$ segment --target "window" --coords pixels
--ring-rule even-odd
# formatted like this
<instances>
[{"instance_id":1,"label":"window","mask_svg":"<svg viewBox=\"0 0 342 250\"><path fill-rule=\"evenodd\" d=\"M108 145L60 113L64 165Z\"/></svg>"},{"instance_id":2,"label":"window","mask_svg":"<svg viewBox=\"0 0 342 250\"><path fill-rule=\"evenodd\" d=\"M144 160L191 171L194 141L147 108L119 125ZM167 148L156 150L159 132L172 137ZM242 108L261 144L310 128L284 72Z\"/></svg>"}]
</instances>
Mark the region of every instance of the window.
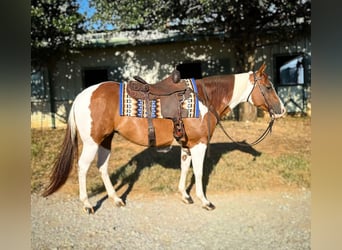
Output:
<instances>
[{"instance_id":1,"label":"window","mask_svg":"<svg viewBox=\"0 0 342 250\"><path fill-rule=\"evenodd\" d=\"M275 79L274 84L279 96L282 100L286 108L288 113L305 113L308 100L309 89L308 88L310 85L310 70L309 72L310 62L309 57L302 54L299 53L295 54L289 54L275 55L274 58L275 65L274 72Z\"/></svg>"},{"instance_id":2,"label":"window","mask_svg":"<svg viewBox=\"0 0 342 250\"><path fill-rule=\"evenodd\" d=\"M276 85L291 85L304 84L305 82L304 61L304 55L300 55L296 54L298 55L281 55L275 56L275 64L276 73L275 71L276 79Z\"/></svg>"},{"instance_id":3,"label":"window","mask_svg":"<svg viewBox=\"0 0 342 250\"><path fill-rule=\"evenodd\" d=\"M36 99L43 99L48 97L48 95L46 92L45 82L44 73L43 71L36 71L34 70L31 74L31 98Z\"/></svg>"}]
</instances>

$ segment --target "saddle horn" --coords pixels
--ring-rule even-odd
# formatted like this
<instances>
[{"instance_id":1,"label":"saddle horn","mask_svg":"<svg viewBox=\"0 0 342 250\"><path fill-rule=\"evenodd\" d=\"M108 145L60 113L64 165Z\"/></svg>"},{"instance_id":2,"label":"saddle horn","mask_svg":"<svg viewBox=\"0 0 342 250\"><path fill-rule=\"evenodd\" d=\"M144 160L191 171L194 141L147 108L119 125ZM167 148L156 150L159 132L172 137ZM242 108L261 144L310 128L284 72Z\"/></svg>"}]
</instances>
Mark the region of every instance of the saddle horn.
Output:
<instances>
[{"instance_id":1,"label":"saddle horn","mask_svg":"<svg viewBox=\"0 0 342 250\"><path fill-rule=\"evenodd\" d=\"M175 84L176 83L180 82L181 78L180 71L176 69L172 72L171 76L172 74L172 80Z\"/></svg>"}]
</instances>

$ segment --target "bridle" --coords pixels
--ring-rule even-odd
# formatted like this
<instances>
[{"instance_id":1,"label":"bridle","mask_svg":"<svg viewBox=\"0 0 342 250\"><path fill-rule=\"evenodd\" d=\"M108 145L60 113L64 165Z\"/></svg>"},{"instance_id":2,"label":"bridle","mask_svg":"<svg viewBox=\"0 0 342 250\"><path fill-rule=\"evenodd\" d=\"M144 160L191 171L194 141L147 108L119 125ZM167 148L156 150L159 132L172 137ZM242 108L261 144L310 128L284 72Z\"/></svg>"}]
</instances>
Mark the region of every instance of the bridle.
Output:
<instances>
[{"instance_id":1,"label":"bridle","mask_svg":"<svg viewBox=\"0 0 342 250\"><path fill-rule=\"evenodd\" d=\"M274 119L274 112L269 103L267 98L266 97L264 90L262 88L259 83L259 80L261 80L261 77L257 77L255 72L253 72L254 82L253 87L246 100L248 103L249 101L249 99L256 85L257 85L262 95L267 106L268 111L270 115L270 117ZM273 84L271 87L273 88Z\"/></svg>"},{"instance_id":2,"label":"bridle","mask_svg":"<svg viewBox=\"0 0 342 250\"><path fill-rule=\"evenodd\" d=\"M240 146L251 147L261 142L266 136L272 132L272 127L274 123L275 118L273 110L271 109L268 101L265 94L260 85L259 80L261 80L261 77L257 77L255 72L253 72L254 80L253 88L252 89L247 98L247 103L255 87L258 86L259 89L264 99L268 109L271 119L266 129L259 138L254 141L250 143L246 142L247 141L239 142L237 141L232 138L227 132L220 121L220 117L217 112L209 103L209 98L207 92L203 83L202 82L202 87L205 99L205 103L207 104L208 110L212 113L213 113L217 120L217 123L220 127L226 136L233 142ZM210 144L209 145L210 137L210 123L209 119L207 119L208 123L208 131L209 129L208 138L208 147Z\"/></svg>"}]
</instances>

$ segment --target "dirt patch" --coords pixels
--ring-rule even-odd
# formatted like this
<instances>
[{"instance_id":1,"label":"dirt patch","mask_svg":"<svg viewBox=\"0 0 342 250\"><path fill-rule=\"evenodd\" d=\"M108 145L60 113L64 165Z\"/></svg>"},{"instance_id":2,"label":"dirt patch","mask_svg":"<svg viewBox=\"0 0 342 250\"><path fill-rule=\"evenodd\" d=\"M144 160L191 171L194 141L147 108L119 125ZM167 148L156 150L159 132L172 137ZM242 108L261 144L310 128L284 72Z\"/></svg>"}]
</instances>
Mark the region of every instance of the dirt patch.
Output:
<instances>
[{"instance_id":1,"label":"dirt patch","mask_svg":"<svg viewBox=\"0 0 342 250\"><path fill-rule=\"evenodd\" d=\"M279 188L310 188L311 134L311 118L304 118L286 117L275 122L272 134L259 144L251 148L241 147L233 143L227 138L218 126L215 131L210 146L210 155L205 158L204 182L205 188L211 192L225 192L237 190L263 190ZM171 151L166 154L158 153L153 149L136 145L124 139L119 135L115 135L112 145L113 151L110 161L109 170L113 184L119 193L129 192L133 193L140 192L153 194L153 192L172 193L177 192L177 188L180 171L179 163L180 147L175 144ZM32 160L31 164L32 174L31 189L33 193L40 193L48 181L48 175L53 161L59 151L64 134L64 128L55 130L32 130ZM224 121L223 125L231 136L238 141L245 140L249 142L253 141L261 135L268 125L268 118L250 122ZM90 194L95 195L105 191L97 167L93 164L88 173L88 189ZM67 194L78 195L78 188L77 171L75 167L67 182L59 191ZM188 176L189 189L193 191L193 178L190 172Z\"/></svg>"},{"instance_id":2,"label":"dirt patch","mask_svg":"<svg viewBox=\"0 0 342 250\"><path fill-rule=\"evenodd\" d=\"M267 191L233 192L222 194L211 194L211 199L217 208L210 212L200 208L200 203L196 198L194 204L190 205L183 204L177 196L159 193L153 196L135 193L130 196L126 207L115 208L110 200L104 200L102 195L91 197L94 202L103 201L95 214L90 216L85 214L81 211L81 204L75 196L66 198L65 194L55 194L47 199L35 195L31 195L31 214L32 228L31 245L32 249L175 249L301 249L310 249L310 203L311 195L309 191L302 190L300 191Z\"/></svg>"}]
</instances>

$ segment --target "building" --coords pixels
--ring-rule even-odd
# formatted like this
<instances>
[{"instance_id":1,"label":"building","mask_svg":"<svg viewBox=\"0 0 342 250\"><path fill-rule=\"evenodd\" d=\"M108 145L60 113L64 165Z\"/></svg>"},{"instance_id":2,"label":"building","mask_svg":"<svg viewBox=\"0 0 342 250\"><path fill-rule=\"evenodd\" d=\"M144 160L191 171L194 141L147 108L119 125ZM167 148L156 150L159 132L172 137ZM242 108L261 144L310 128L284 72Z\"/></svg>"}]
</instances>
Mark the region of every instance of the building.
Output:
<instances>
[{"instance_id":1,"label":"building","mask_svg":"<svg viewBox=\"0 0 342 250\"><path fill-rule=\"evenodd\" d=\"M65 127L68 113L73 100L80 91L89 86L106 80L127 81L137 74L151 83L157 82L170 74L177 64L181 66L184 70L193 76L200 77L218 74L238 73L235 68L235 57L229 41L219 34L211 36L183 36L176 33L163 34L153 31L144 31L133 35L123 32L88 34L79 38L87 44L80 49L80 53L76 54L71 58L59 61L56 70L53 74L55 85L49 90L47 71L43 69L33 69L31 76L31 128L52 127ZM304 38L293 43L279 44L258 47L254 61L257 66L263 62L267 63L267 72L290 113L308 114L310 105L311 77L311 38ZM51 105L55 105L56 112L50 112L55 109Z\"/></svg>"}]
</instances>

